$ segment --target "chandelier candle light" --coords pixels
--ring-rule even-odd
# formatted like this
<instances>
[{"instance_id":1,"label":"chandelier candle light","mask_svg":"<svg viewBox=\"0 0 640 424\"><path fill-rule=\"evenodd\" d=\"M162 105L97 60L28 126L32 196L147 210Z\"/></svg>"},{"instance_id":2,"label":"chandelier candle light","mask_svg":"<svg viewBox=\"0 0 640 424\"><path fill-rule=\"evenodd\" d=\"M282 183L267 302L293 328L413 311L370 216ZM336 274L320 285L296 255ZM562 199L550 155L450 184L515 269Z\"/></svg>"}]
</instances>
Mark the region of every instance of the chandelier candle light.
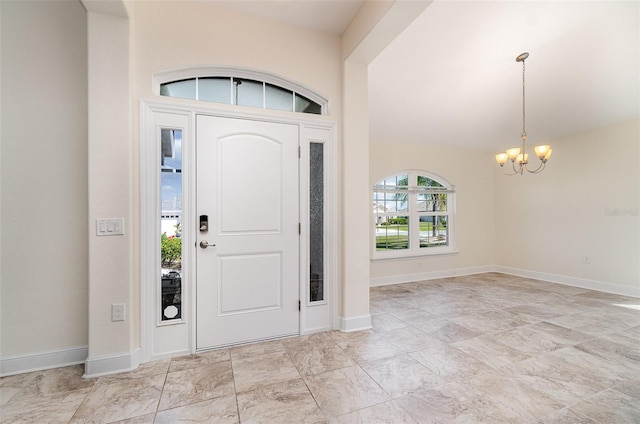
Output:
<instances>
[{"instance_id":1,"label":"chandelier candle light","mask_svg":"<svg viewBox=\"0 0 640 424\"><path fill-rule=\"evenodd\" d=\"M502 169L507 161L511 159L513 172L503 172L507 175L523 174L525 170L530 173L538 173L543 170L552 153L551 145L539 145L534 148L535 154L539 158L540 162L539 166L535 169L528 169L528 155L526 152L526 139L527 137L525 129L525 61L530 54L526 52L517 56L516 61L522 63L522 76L523 86L522 90L523 108L522 120L523 124L522 135L522 148L515 147L507 149L505 153L500 153L495 156L497 162Z\"/></svg>"}]
</instances>

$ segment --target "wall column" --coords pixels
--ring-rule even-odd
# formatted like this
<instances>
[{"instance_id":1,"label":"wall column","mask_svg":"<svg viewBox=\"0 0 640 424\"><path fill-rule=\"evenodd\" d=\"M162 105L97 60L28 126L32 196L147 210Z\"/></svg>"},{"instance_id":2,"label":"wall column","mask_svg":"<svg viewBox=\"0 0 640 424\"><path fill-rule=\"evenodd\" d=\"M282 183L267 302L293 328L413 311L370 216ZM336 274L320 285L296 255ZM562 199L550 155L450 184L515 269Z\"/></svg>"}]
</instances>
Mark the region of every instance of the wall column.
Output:
<instances>
[{"instance_id":1,"label":"wall column","mask_svg":"<svg viewBox=\"0 0 640 424\"><path fill-rule=\"evenodd\" d=\"M88 147L89 223L89 353L86 363L85 375L92 376L135 368L139 363L139 343L135 342L139 311L138 305L134 305L132 294L136 279L132 272L135 253L131 248L133 235L131 174L132 168L130 54L129 20L123 6L120 15L107 14L91 10L92 2L86 2L88 21L88 52L89 132ZM124 218L124 235L96 236L96 219ZM111 304L125 304L125 321L111 322Z\"/></svg>"},{"instance_id":2,"label":"wall column","mask_svg":"<svg viewBox=\"0 0 640 424\"><path fill-rule=\"evenodd\" d=\"M342 212L341 221L341 250L342 254L340 328L344 331L354 331L372 327L369 311L369 273L370 239L369 212L370 206L369 179L368 70L368 64L354 60L346 60L343 69L344 88L343 95L343 111L341 181Z\"/></svg>"},{"instance_id":3,"label":"wall column","mask_svg":"<svg viewBox=\"0 0 640 424\"><path fill-rule=\"evenodd\" d=\"M393 0L365 2L342 37L343 59L343 121L341 147L341 276L340 330L353 331L370 328L371 322L369 307L370 263L372 228L370 220L372 203L369 181L369 123L368 100L368 65L418 16L430 5L430 1L413 2Z\"/></svg>"}]
</instances>

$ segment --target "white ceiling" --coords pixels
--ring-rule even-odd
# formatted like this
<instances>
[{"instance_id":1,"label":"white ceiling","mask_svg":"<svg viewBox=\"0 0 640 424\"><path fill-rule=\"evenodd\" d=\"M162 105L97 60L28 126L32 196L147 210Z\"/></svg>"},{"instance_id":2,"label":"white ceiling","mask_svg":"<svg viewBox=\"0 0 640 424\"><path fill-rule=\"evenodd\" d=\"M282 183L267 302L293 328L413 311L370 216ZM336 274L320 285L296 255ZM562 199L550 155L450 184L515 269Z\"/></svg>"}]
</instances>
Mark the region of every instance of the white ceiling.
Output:
<instances>
[{"instance_id":1,"label":"white ceiling","mask_svg":"<svg viewBox=\"0 0 640 424\"><path fill-rule=\"evenodd\" d=\"M613 123L640 115L640 1L520 1L516 0L482 1L436 0L371 63L369 71L371 137L373 141L437 144L498 151L519 144L522 130L522 64L515 61L517 55L526 51L531 55L526 61L526 128L529 142L534 146L548 139ZM337 34L342 33L362 4L364 0L278 0L244 1L235 0L217 3L240 11Z\"/></svg>"},{"instance_id":2,"label":"white ceiling","mask_svg":"<svg viewBox=\"0 0 640 424\"><path fill-rule=\"evenodd\" d=\"M365 0L215 0L218 5L246 13L264 17L286 23L335 34L342 34L358 11Z\"/></svg>"},{"instance_id":3,"label":"white ceiling","mask_svg":"<svg viewBox=\"0 0 640 424\"><path fill-rule=\"evenodd\" d=\"M550 138L578 132L631 118L640 114L640 2L524 1L440 1L432 3L369 67L371 137L375 141L426 143L500 151L519 144L522 131L522 65L514 60L522 51L531 53L526 62L526 128L529 144L536 145Z\"/></svg>"}]
</instances>

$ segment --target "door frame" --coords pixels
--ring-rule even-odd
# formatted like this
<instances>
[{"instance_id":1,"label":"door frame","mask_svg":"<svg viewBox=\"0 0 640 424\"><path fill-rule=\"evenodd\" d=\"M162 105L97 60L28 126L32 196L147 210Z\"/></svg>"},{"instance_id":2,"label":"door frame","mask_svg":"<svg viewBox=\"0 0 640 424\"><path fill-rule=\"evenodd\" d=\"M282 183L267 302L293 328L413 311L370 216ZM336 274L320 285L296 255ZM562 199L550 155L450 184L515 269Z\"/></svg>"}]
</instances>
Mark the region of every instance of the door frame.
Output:
<instances>
[{"instance_id":1,"label":"door frame","mask_svg":"<svg viewBox=\"0 0 640 424\"><path fill-rule=\"evenodd\" d=\"M300 158L299 165L299 210L301 229L299 249L300 266L299 291L301 303L299 322L300 335L339 328L338 307L338 255L339 249L338 228L339 222L338 199L338 139L337 124L326 116L274 111L200 102L173 98L140 99L140 144L139 157L140 167L139 184L140 214L139 229L140 263L140 355L141 363L196 352L195 269L196 229L195 216L195 135L196 115L200 114L298 125L299 131ZM160 176L158 159L160 155L159 128L179 128L183 130L183 172L182 225L183 232L182 317L181 321L159 322L159 303L160 260L158 252L160 241ZM309 147L311 143L324 143L324 231L325 299L320 302L309 302Z\"/></svg>"}]
</instances>

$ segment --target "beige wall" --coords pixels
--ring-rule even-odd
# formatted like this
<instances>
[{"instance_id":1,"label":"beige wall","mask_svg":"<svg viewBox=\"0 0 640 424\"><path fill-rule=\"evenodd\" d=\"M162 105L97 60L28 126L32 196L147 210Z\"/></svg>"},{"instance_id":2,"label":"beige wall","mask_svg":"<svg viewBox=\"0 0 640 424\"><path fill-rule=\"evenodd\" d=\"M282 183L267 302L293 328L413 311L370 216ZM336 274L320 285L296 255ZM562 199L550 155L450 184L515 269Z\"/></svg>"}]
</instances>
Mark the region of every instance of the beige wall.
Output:
<instances>
[{"instance_id":1,"label":"beige wall","mask_svg":"<svg viewBox=\"0 0 640 424\"><path fill-rule=\"evenodd\" d=\"M156 72L201 65L225 65L251 68L272 73L305 85L331 100L330 114L337 119L340 115L341 66L339 37L231 11L206 2L187 2L146 1L130 3L133 15L134 71L134 92L136 97L152 97L152 75Z\"/></svg>"},{"instance_id":2,"label":"beige wall","mask_svg":"<svg viewBox=\"0 0 640 424\"><path fill-rule=\"evenodd\" d=\"M640 225L638 216L640 183L640 121L636 119L623 123L551 140L553 156L542 174L506 177L496 172L495 182L496 264L518 270L534 271L573 284L588 283L603 290L640 295ZM584 256L590 256L591 264L584 263Z\"/></svg>"},{"instance_id":3,"label":"beige wall","mask_svg":"<svg viewBox=\"0 0 640 424\"><path fill-rule=\"evenodd\" d=\"M128 353L139 346L137 297L133 293L136 289L137 276L134 271L135 254L132 246L136 232L132 203L135 197L131 176L135 165L132 161L133 152L136 148L131 141L131 94L129 80L130 71L129 52L129 20L125 17L114 16L90 11L88 15L88 27L89 135L88 139L89 185L89 297L89 343L88 374L96 373L94 364L97 359ZM124 235L97 237L95 231L96 220L105 218L124 218ZM111 304L125 303L125 321L111 322Z\"/></svg>"},{"instance_id":4,"label":"beige wall","mask_svg":"<svg viewBox=\"0 0 640 424\"><path fill-rule=\"evenodd\" d=\"M60 1L22 2L2 1L0 5L2 54L1 91L2 112L1 149L2 219L0 233L2 237L0 355L4 358L28 354L48 352L87 345L87 294L88 286L87 221L88 212L87 159L87 39L86 13L79 2Z\"/></svg>"},{"instance_id":5,"label":"beige wall","mask_svg":"<svg viewBox=\"0 0 640 424\"><path fill-rule=\"evenodd\" d=\"M370 266L372 283L377 284L406 280L412 276L416 279L421 279L442 274L450 274L470 272L479 267L485 267L494 263L494 177L492 155L483 151L464 150L446 147L395 143L373 142L370 146L370 187L380 180L403 170L423 170L440 176L455 186L456 192L455 221L455 249L458 253L397 260L380 260L372 261Z\"/></svg>"}]
</instances>

